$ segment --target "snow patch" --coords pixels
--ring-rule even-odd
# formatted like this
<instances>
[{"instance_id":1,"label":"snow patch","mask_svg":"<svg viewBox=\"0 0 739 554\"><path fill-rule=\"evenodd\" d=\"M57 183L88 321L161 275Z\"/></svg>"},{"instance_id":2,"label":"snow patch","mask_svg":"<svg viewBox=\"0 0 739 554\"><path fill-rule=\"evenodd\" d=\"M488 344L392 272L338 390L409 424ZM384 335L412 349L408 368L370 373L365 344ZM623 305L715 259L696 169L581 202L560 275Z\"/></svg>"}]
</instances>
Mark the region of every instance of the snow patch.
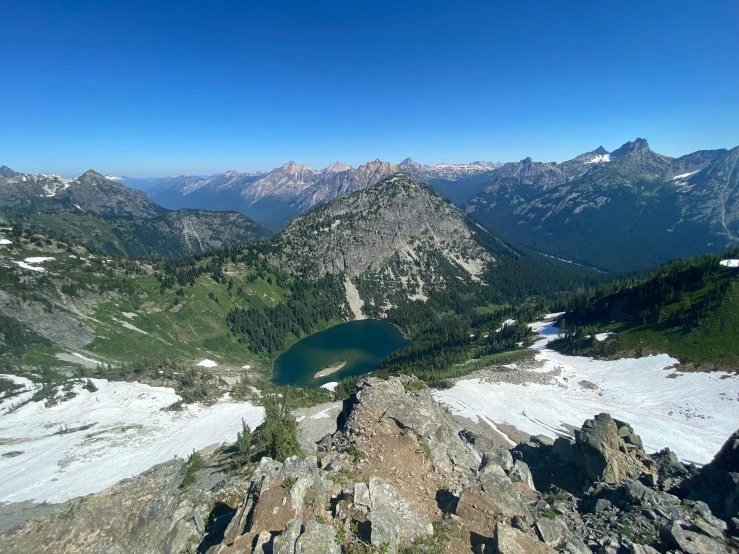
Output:
<instances>
[{"instance_id":1,"label":"snow patch","mask_svg":"<svg viewBox=\"0 0 739 554\"><path fill-rule=\"evenodd\" d=\"M41 267L31 265L23 261L19 261L13 260L13 263L24 269L25 269L41 273L45 272L45 270Z\"/></svg>"},{"instance_id":2,"label":"snow patch","mask_svg":"<svg viewBox=\"0 0 739 554\"><path fill-rule=\"evenodd\" d=\"M42 402L32 402L12 413L0 415L0 434L15 444L0 445L0 502L16 502L25 500L63 502L72 498L104 490L122 479L138 475L154 465L171 460L174 456L183 457L214 443L233 442L243 419L252 430L263 421L263 408L244 402L239 403L222 401L207 407L188 405L181 411L165 411L161 409L181 400L173 389L139 384L92 379L99 391L91 393L79 385L75 386L76 397L48 408ZM7 458L1 455L12 450L23 451L20 456ZM19 397L0 402L0 407L16 403ZM29 387L35 386L30 381L13 379Z\"/></svg>"},{"instance_id":3,"label":"snow patch","mask_svg":"<svg viewBox=\"0 0 739 554\"><path fill-rule=\"evenodd\" d=\"M338 386L338 382L329 382L324 384L319 388L323 388L329 390L333 392L336 388Z\"/></svg>"},{"instance_id":4,"label":"snow patch","mask_svg":"<svg viewBox=\"0 0 739 554\"><path fill-rule=\"evenodd\" d=\"M100 364L100 362L96 360L87 357L81 354L72 351L72 355L83 360L96 364Z\"/></svg>"},{"instance_id":5,"label":"snow patch","mask_svg":"<svg viewBox=\"0 0 739 554\"><path fill-rule=\"evenodd\" d=\"M455 413L475 420L480 416L490 421L510 424L526 433L552 436L569 434L564 424L579 426L586 420L603 411L632 425L643 441L647 451L655 452L668 447L684 460L699 463L708 463L730 434L739 427L739 377L720 372L706 373L691 372L681 373L679 380L667 377L679 362L665 354L634 359L630 358L608 361L564 355L548 348L547 343L559 335L559 330L551 323L538 322L530 326L543 337L531 348L538 351L535 359L542 364L538 372L559 371L549 384L529 383L524 385L469 379L457 381L451 389L433 392L434 397ZM597 385L598 389L587 389L577 384L585 379Z\"/></svg>"},{"instance_id":6,"label":"snow patch","mask_svg":"<svg viewBox=\"0 0 739 554\"><path fill-rule=\"evenodd\" d=\"M720 261L720 265L724 266L725 267L730 267L735 268L739 267L739 259L728 259Z\"/></svg>"},{"instance_id":7,"label":"snow patch","mask_svg":"<svg viewBox=\"0 0 739 554\"><path fill-rule=\"evenodd\" d=\"M594 164L610 162L610 154L603 154L601 155L597 155L589 159L589 160L583 163L587 164Z\"/></svg>"},{"instance_id":8,"label":"snow patch","mask_svg":"<svg viewBox=\"0 0 739 554\"><path fill-rule=\"evenodd\" d=\"M0 245L7 245L12 244L12 241L9 240L5 238L0 238Z\"/></svg>"},{"instance_id":9,"label":"snow patch","mask_svg":"<svg viewBox=\"0 0 739 554\"><path fill-rule=\"evenodd\" d=\"M697 173L701 170L700 169L695 171L682 174L674 176L672 180L684 179Z\"/></svg>"},{"instance_id":10,"label":"snow patch","mask_svg":"<svg viewBox=\"0 0 739 554\"><path fill-rule=\"evenodd\" d=\"M217 362L208 359L204 359L197 364L198 366L211 368L217 366Z\"/></svg>"}]
</instances>

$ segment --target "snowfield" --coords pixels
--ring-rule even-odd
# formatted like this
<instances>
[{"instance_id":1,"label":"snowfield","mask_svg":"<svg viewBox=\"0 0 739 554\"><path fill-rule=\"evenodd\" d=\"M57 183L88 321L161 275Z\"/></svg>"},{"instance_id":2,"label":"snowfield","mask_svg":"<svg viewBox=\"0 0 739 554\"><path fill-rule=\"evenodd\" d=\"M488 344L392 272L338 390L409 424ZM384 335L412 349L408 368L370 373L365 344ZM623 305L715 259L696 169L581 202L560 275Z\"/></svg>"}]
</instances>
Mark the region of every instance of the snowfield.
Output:
<instances>
[{"instance_id":1,"label":"snowfield","mask_svg":"<svg viewBox=\"0 0 739 554\"><path fill-rule=\"evenodd\" d=\"M665 354L634 359L600 361L589 358L563 355L548 348L547 343L559 334L553 323L538 323L531 325L543 338L531 347L538 351L535 359L544 365L535 372L561 371L548 384L487 382L479 379L460 380L449 390L434 391L434 397L456 414L493 424L509 424L528 434L542 434L552 437L571 434L563 425L581 426L583 422L601 412L608 412L615 418L630 423L641 437L648 452L655 452L669 446L682 460L704 464L710 461L725 441L739 426L739 377L724 373L678 373L673 370L679 362Z\"/></svg>"},{"instance_id":2,"label":"snowfield","mask_svg":"<svg viewBox=\"0 0 739 554\"><path fill-rule=\"evenodd\" d=\"M92 379L98 391L91 393L79 385L74 388L77 397L48 408L41 402L32 402L9 414L6 409L33 395L30 391L17 397L0 402L0 502L16 502L26 500L58 502L104 490L122 479L137 475L176 456L185 457L193 451L216 443L233 442L243 419L252 430L263 420L263 408L244 402L239 403L223 400L211 406L187 405L180 411L161 411L180 399L173 389L141 384ZM37 387L26 379L10 376L4 376L29 388ZM20 453L6 457L9 452Z\"/></svg>"},{"instance_id":3,"label":"snowfield","mask_svg":"<svg viewBox=\"0 0 739 554\"><path fill-rule=\"evenodd\" d=\"M728 259L720 261L720 265L724 266L725 267L730 267L735 268L739 267L739 260L737 259Z\"/></svg>"}]
</instances>

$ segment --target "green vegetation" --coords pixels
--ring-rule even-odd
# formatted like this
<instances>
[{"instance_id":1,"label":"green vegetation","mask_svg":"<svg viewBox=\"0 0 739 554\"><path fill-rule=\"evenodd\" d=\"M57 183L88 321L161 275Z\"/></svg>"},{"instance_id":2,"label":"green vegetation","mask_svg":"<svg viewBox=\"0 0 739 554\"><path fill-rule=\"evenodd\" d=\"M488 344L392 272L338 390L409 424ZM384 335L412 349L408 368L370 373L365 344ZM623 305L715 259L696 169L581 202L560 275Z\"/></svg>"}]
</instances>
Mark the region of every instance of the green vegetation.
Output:
<instances>
[{"instance_id":1,"label":"green vegetation","mask_svg":"<svg viewBox=\"0 0 739 554\"><path fill-rule=\"evenodd\" d=\"M739 249L735 248L723 255L709 255L698 258L680 260L661 267L648 275L613 283L590 293L577 296L562 305L569 312L559 325L566 330L566 337L553 342L552 346L566 353L604 356L666 352L680 359L682 363L705 369L734 367L739 357L739 293L739 270L719 265L723 257L739 257ZM594 339L596 332L616 332L614 337L601 342Z\"/></svg>"},{"instance_id":2,"label":"green vegetation","mask_svg":"<svg viewBox=\"0 0 739 554\"><path fill-rule=\"evenodd\" d=\"M192 453L181 467L180 472L182 479L179 488L184 489L188 488L194 484L196 480L196 476L197 472L205 468L206 466L205 462L200 453L193 451Z\"/></svg>"},{"instance_id":3,"label":"green vegetation","mask_svg":"<svg viewBox=\"0 0 739 554\"><path fill-rule=\"evenodd\" d=\"M444 554L447 552L446 545L452 537L460 537L459 531L451 521L445 519L433 522L433 534L428 537L416 539L413 544L400 550L400 554Z\"/></svg>"},{"instance_id":4,"label":"green vegetation","mask_svg":"<svg viewBox=\"0 0 739 554\"><path fill-rule=\"evenodd\" d=\"M533 304L528 307L515 309L507 308L494 309L481 313L473 312L462 315L431 316L427 327L413 335L406 346L384 358L377 374L394 374L411 373L434 387L446 386L446 380L466 374L472 370L470 365L501 353L515 350L530 340L530 330L525 323L535 319L542 311L542 305ZM506 320L515 320L514 323L504 324Z\"/></svg>"},{"instance_id":5,"label":"green vegetation","mask_svg":"<svg viewBox=\"0 0 739 554\"><path fill-rule=\"evenodd\" d=\"M259 453L257 459L265 455L281 462L292 456L302 456L302 451L297 438L297 424L290 413L289 402L284 396L270 395L264 399L265 421L260 427L256 437L256 448Z\"/></svg>"}]
</instances>

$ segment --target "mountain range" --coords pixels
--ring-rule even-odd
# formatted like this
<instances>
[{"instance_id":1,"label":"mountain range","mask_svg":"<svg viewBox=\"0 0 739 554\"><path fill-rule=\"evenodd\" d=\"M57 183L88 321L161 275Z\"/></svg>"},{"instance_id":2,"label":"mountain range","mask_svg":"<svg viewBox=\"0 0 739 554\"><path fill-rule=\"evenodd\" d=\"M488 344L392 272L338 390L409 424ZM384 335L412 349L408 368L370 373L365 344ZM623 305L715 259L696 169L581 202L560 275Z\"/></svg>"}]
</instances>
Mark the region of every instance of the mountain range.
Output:
<instances>
[{"instance_id":1,"label":"mountain range","mask_svg":"<svg viewBox=\"0 0 739 554\"><path fill-rule=\"evenodd\" d=\"M429 183L455 203L461 203L482 189L481 178L498 165L490 162L475 162L468 164L443 164L435 166L422 166L409 158L398 164L374 160L356 168L337 162L320 171L291 161L269 172L241 173L230 171L205 177L197 176L184 176L158 179L150 183L148 193L153 200L168 208L194 207L212 209L230 208L245 214L272 229L279 230L295 217L338 196L345 196L353 192L370 186L396 173L404 173L416 180ZM123 178L123 182L129 184L128 178Z\"/></svg>"},{"instance_id":2,"label":"mountain range","mask_svg":"<svg viewBox=\"0 0 739 554\"><path fill-rule=\"evenodd\" d=\"M233 214L226 219L249 232L227 232L217 225L218 216L209 215L209 224L216 238L210 245L229 240L247 240L268 234L264 228L257 232L252 219L273 230L282 229L295 218L338 197L344 197L401 173L418 182L426 183L479 222L511 242L549 256L606 271L632 271L655 266L675 258L719 252L736 243L739 236L739 176L735 170L739 149L703 150L675 158L653 152L645 139L637 138L610 152L601 146L562 163L534 161L530 158L503 164L484 162L424 166L408 158L397 164L375 160L355 168L339 161L320 171L291 161L268 172L239 173L235 170L209 176L187 176L158 178L106 177L91 171L71 181L54 175L22 175L4 166L0 168L1 206L15 211L53 213L77 211L80 205L85 213L106 217L132 217L136 218L177 217L166 209L231 210L248 216L241 221ZM204 217L190 213L189 220Z\"/></svg>"},{"instance_id":3,"label":"mountain range","mask_svg":"<svg viewBox=\"0 0 739 554\"><path fill-rule=\"evenodd\" d=\"M484 190L465 203L465 212L515 242L546 254L610 271L631 270L654 266L674 258L722 251L736 242L739 231L739 174L735 170L739 156L739 148L699 151L677 158L661 155L651 150L646 140L639 138L611 152L601 147L561 164L533 162L530 158L518 162L505 164L493 171Z\"/></svg>"},{"instance_id":4,"label":"mountain range","mask_svg":"<svg viewBox=\"0 0 739 554\"><path fill-rule=\"evenodd\" d=\"M18 173L4 166L0 170L0 214L7 221L42 230L53 235L80 241L91 247L109 254L160 258L202 253L225 244L265 238L271 234L268 230L242 214L233 211L181 210L172 211L158 205L143 192L109 179L91 169L75 179L67 179L56 175Z\"/></svg>"}]
</instances>

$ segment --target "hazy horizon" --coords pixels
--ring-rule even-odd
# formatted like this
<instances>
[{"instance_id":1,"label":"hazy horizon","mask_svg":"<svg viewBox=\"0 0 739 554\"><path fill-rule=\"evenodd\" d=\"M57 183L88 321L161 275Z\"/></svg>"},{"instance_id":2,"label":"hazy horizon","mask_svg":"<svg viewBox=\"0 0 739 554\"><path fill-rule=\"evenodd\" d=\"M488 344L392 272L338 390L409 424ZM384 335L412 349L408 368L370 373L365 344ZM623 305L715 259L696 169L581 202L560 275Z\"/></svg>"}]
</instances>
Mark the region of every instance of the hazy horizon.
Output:
<instances>
[{"instance_id":1,"label":"hazy horizon","mask_svg":"<svg viewBox=\"0 0 739 554\"><path fill-rule=\"evenodd\" d=\"M287 2L276 6L246 3L144 2L140 0L104 2L31 0L6 7L6 28L0 37L4 134L0 135L0 163L20 171L77 174L91 168L112 175L151 176L268 170L290 160L319 169L338 160L356 166L376 158L397 162L409 156L423 164L531 159L560 162L602 145L609 151L638 136L648 139L654 150L674 157L700 149L730 148L739 144L738 73L729 69L739 66L738 3L724 0L697 5L686 1L607 5L582 0L565 3L535 2L524 5L476 0L467 3L421 2L356 4Z\"/></svg>"}]
</instances>

